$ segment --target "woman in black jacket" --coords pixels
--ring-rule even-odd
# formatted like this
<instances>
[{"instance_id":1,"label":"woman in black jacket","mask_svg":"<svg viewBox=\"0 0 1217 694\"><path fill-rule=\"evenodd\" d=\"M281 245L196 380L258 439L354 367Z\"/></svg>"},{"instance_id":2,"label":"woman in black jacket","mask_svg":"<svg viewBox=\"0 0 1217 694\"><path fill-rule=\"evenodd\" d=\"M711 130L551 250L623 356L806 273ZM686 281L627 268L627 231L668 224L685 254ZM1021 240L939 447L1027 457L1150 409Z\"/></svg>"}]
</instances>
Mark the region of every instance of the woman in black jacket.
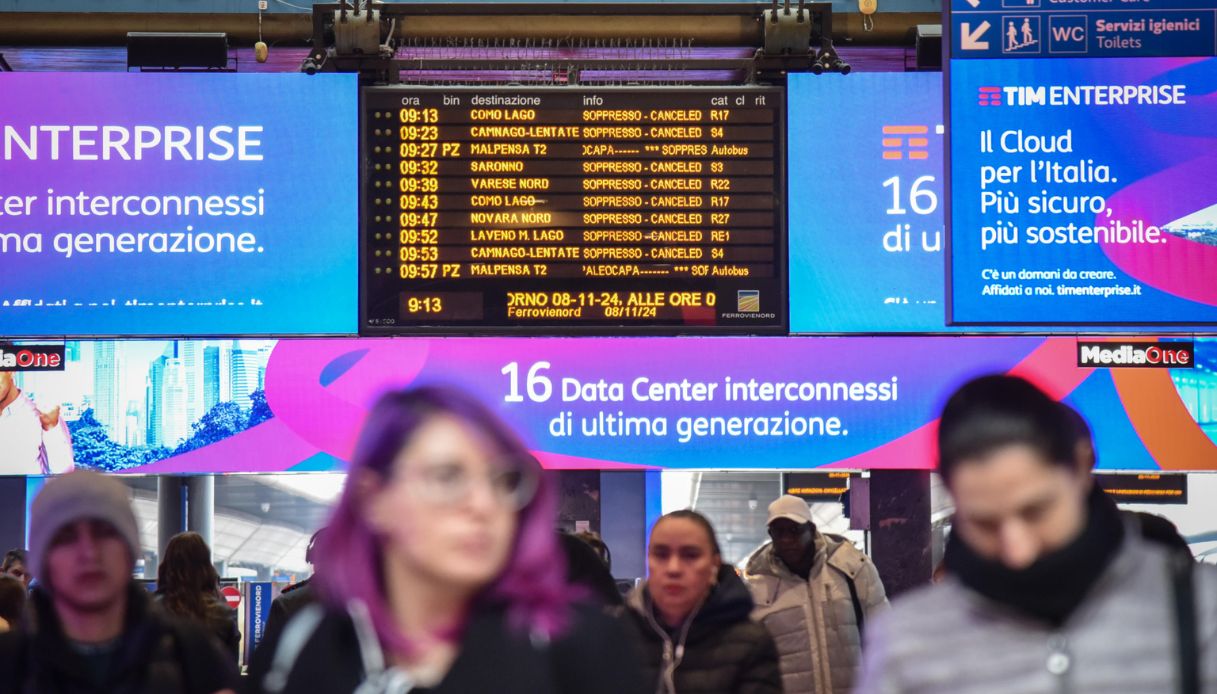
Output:
<instances>
[{"instance_id":1,"label":"woman in black jacket","mask_svg":"<svg viewBox=\"0 0 1217 694\"><path fill-rule=\"evenodd\" d=\"M781 694L782 686L776 648L766 627L749 619L754 605L749 591L730 566L722 565L719 548L712 525L699 513L686 510L666 514L653 526L648 553L648 583L629 597L627 617L638 632L643 649L644 674L651 689L658 694Z\"/></svg>"},{"instance_id":2,"label":"woman in black jacket","mask_svg":"<svg viewBox=\"0 0 1217 694\"><path fill-rule=\"evenodd\" d=\"M164 610L180 618L192 621L203 627L236 663L239 656L240 635L234 610L227 605L219 591L219 577L212 563L210 549L201 535L193 531L174 535L167 544L157 572L157 596Z\"/></svg>"},{"instance_id":3,"label":"woman in black jacket","mask_svg":"<svg viewBox=\"0 0 1217 694\"><path fill-rule=\"evenodd\" d=\"M553 489L529 450L492 413L467 395L445 388L425 387L386 394L372 409L355 451L344 492L318 545L316 585L322 603L305 608L257 650L250 671L251 691L272 694L401 694L639 694L643 689L636 655L620 623L592 608L573 607L554 525L556 506Z\"/></svg>"}]
</instances>

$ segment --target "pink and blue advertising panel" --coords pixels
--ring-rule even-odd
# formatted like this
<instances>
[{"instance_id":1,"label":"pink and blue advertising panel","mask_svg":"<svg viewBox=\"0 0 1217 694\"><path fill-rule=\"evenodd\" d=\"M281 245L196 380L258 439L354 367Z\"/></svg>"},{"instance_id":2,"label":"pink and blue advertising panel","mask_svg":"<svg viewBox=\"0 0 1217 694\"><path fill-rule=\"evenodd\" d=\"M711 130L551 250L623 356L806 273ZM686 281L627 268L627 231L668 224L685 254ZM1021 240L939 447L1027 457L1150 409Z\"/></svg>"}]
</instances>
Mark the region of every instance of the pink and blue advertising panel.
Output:
<instances>
[{"instance_id":1,"label":"pink and blue advertising panel","mask_svg":"<svg viewBox=\"0 0 1217 694\"><path fill-rule=\"evenodd\" d=\"M1217 453L1217 339L1196 340L1194 368L1079 368L1078 340L1060 337L807 338L488 338L66 343L63 371L15 373L14 382L35 414L55 410L70 440L71 461L43 460L53 472L75 465L131 473L197 473L341 470L348 458L368 409L383 391L419 384L446 383L474 392L520 432L546 467L564 469L697 468L702 469L799 468L921 469L934 467L935 415L951 388L970 377L994 371L1024 375L1083 412L1094 428L1102 469L1212 469ZM38 450L0 451L0 471L7 474L39 474ZM43 457L62 455L54 426L44 429Z\"/></svg>"}]
</instances>

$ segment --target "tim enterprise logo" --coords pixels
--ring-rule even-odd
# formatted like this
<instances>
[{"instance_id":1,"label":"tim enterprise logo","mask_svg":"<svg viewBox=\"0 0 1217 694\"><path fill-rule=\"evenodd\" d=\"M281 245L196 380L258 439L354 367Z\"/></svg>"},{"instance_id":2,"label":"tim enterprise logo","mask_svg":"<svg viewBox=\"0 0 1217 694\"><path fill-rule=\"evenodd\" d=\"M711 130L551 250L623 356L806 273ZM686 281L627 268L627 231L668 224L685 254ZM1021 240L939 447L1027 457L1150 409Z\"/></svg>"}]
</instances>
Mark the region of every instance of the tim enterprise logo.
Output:
<instances>
[{"instance_id":1,"label":"tim enterprise logo","mask_svg":"<svg viewBox=\"0 0 1217 694\"><path fill-rule=\"evenodd\" d=\"M64 371L64 348L63 344L55 345L43 345L15 346L8 344L0 344L0 371Z\"/></svg>"},{"instance_id":2,"label":"tim enterprise logo","mask_svg":"<svg viewBox=\"0 0 1217 694\"><path fill-rule=\"evenodd\" d=\"M1171 342L1167 343L1145 342L1086 342L1078 341L1078 367L1168 368L1194 368L1194 346L1192 342Z\"/></svg>"},{"instance_id":3,"label":"tim enterprise logo","mask_svg":"<svg viewBox=\"0 0 1217 694\"><path fill-rule=\"evenodd\" d=\"M978 106L1013 106L1018 107L1049 106L1097 106L1186 105L1186 84L1163 84L1159 85L1099 85L1055 86L1005 86L991 85L978 87Z\"/></svg>"}]
</instances>

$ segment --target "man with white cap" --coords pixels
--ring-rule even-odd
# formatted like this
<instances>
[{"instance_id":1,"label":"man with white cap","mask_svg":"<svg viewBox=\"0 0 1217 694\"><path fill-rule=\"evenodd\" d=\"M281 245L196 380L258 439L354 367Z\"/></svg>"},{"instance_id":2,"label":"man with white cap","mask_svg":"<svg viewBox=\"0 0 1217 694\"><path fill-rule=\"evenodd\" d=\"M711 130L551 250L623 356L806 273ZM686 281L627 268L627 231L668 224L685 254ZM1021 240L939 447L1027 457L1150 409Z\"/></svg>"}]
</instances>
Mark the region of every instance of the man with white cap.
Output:
<instances>
[{"instance_id":1,"label":"man with white cap","mask_svg":"<svg viewBox=\"0 0 1217 694\"><path fill-rule=\"evenodd\" d=\"M768 506L768 532L771 539L749 558L744 574L756 604L752 617L766 625L778 646L785 694L847 694L851 691L860 659L861 636L866 619L889 604L875 565L845 537L818 532L807 503L797 496L783 495Z\"/></svg>"},{"instance_id":2,"label":"man with white cap","mask_svg":"<svg viewBox=\"0 0 1217 694\"><path fill-rule=\"evenodd\" d=\"M220 652L197 627L172 620L157 609L146 592L131 578L140 543L138 529L126 488L116 480L91 471L80 470L50 481L36 498L31 508L29 565L39 584L30 595L33 615L24 628L0 636L0 681L18 693L118 694L154 692L210 694L235 690L235 673Z\"/></svg>"}]
</instances>

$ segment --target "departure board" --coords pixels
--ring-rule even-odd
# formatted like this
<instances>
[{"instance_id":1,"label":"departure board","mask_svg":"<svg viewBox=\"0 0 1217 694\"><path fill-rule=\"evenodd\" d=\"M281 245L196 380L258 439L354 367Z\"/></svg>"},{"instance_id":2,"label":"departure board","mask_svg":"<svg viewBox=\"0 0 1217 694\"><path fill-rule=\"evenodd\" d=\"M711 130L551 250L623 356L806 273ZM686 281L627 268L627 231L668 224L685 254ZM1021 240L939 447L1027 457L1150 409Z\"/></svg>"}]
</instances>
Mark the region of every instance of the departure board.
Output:
<instances>
[{"instance_id":1,"label":"departure board","mask_svg":"<svg viewBox=\"0 0 1217 694\"><path fill-rule=\"evenodd\" d=\"M485 88L375 87L364 89L362 104L362 332L369 335L414 332L508 332L783 333L787 323L782 92L772 88Z\"/></svg>"}]
</instances>

